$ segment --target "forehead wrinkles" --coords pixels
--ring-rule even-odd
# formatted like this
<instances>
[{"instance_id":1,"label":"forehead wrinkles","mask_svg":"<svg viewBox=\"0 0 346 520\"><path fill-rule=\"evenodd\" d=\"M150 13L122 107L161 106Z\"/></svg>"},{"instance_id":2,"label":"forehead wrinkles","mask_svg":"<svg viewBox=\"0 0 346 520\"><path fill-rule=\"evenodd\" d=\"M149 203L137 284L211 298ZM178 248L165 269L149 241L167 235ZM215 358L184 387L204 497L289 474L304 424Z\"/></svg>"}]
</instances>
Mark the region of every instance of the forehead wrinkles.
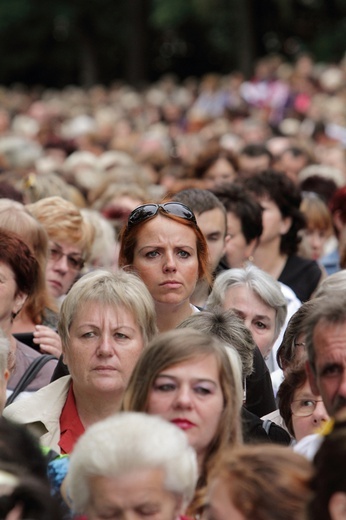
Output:
<instances>
[{"instance_id":1,"label":"forehead wrinkles","mask_svg":"<svg viewBox=\"0 0 346 520\"><path fill-rule=\"evenodd\" d=\"M342 358L346 361L346 324L326 324L325 322L321 322L316 325L313 335L313 344L314 342L316 361L319 357L323 360L329 358L336 358L334 357Z\"/></svg>"},{"instance_id":2,"label":"forehead wrinkles","mask_svg":"<svg viewBox=\"0 0 346 520\"><path fill-rule=\"evenodd\" d=\"M160 215L146 224L138 233L136 247L143 247L147 243L167 245L171 246L174 245L184 245L196 248L197 238L193 230L189 227L181 224L169 219L160 220Z\"/></svg>"}]
</instances>

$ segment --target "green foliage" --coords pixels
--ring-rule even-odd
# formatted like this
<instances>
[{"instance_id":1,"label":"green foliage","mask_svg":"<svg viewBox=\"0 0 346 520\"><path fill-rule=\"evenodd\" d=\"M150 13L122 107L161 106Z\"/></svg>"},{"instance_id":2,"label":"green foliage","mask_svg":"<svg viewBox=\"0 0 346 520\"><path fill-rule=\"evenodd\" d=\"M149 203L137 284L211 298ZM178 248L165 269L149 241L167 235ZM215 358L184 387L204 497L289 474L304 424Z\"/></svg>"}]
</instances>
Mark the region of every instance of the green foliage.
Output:
<instances>
[{"instance_id":1,"label":"green foliage","mask_svg":"<svg viewBox=\"0 0 346 520\"><path fill-rule=\"evenodd\" d=\"M195 13L192 4L187 0L152 0L152 11L150 16L150 20L153 26L157 29L175 28L180 26L188 20Z\"/></svg>"},{"instance_id":2,"label":"green foliage","mask_svg":"<svg viewBox=\"0 0 346 520\"><path fill-rule=\"evenodd\" d=\"M176 28L187 22L191 18L195 19L200 22L210 21L210 16L221 7L224 2L217 0L152 0L152 10L150 19L154 26L159 29Z\"/></svg>"},{"instance_id":3,"label":"green foliage","mask_svg":"<svg viewBox=\"0 0 346 520\"><path fill-rule=\"evenodd\" d=\"M130 56L137 56L137 63L132 63L132 70L140 69L138 59L146 60L149 72L148 79L155 79L162 73L172 71L183 77L191 74L200 75L211 70L225 72L242 64L244 53L249 64L268 50L263 42L269 32L277 40L279 51L285 48L285 38L296 38L313 51L317 59L340 59L345 52L345 27L343 19L346 15L346 0L137 0L137 5L144 10L148 5L148 16L132 17L130 9L133 4L130 0L0 0L0 83L8 84L19 81L30 84L40 83L59 87L71 82L82 83L88 75L90 81L108 83L117 78L124 78ZM140 52L133 52L136 45L138 51L146 36L149 50L148 56ZM136 23L140 25L142 39L138 36Z\"/></svg>"}]
</instances>

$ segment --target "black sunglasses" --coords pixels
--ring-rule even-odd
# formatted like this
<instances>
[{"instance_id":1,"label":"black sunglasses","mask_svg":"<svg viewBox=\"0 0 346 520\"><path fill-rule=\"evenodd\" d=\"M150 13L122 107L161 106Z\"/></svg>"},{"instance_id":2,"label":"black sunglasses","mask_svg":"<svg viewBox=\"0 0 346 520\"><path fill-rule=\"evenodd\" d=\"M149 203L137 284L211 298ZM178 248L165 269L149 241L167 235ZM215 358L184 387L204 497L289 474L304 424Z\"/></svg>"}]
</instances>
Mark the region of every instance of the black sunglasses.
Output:
<instances>
[{"instance_id":1,"label":"black sunglasses","mask_svg":"<svg viewBox=\"0 0 346 520\"><path fill-rule=\"evenodd\" d=\"M162 204L156 204L152 203L139 206L133 210L129 216L127 226L128 229L135 225L153 217L156 216L159 210L165 213L174 215L190 221L194 223L197 227L197 222L194 214L188 207L181 203L177 202L169 202Z\"/></svg>"}]
</instances>

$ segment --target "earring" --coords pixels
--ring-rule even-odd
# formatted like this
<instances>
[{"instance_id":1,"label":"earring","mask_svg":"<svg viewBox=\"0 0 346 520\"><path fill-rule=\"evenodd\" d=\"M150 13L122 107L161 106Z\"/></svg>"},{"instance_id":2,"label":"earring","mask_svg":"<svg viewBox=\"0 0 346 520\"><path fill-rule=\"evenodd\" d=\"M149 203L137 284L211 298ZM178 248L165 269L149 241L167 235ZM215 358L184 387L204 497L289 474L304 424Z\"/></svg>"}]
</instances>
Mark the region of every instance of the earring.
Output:
<instances>
[{"instance_id":1,"label":"earring","mask_svg":"<svg viewBox=\"0 0 346 520\"><path fill-rule=\"evenodd\" d=\"M253 262L254 258L254 257L250 255L247 260L249 261L247 262Z\"/></svg>"}]
</instances>

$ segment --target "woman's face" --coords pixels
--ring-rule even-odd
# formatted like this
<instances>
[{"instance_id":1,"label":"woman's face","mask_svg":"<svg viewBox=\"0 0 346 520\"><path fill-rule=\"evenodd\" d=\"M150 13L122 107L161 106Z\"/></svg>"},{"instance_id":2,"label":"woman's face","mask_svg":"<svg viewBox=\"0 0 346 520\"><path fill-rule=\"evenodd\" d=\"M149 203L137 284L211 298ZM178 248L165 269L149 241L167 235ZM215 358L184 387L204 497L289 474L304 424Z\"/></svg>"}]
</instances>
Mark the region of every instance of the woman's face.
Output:
<instances>
[{"instance_id":1,"label":"woman's face","mask_svg":"<svg viewBox=\"0 0 346 520\"><path fill-rule=\"evenodd\" d=\"M227 228L228 240L225 247L225 253L227 264L230 268L241 268L248 259L254 252L256 240L253 240L248 244L242 230L241 221L233 212L227 212Z\"/></svg>"},{"instance_id":2,"label":"woman's face","mask_svg":"<svg viewBox=\"0 0 346 520\"><path fill-rule=\"evenodd\" d=\"M235 170L231 163L227 159L223 158L218 158L209 168L204 174L203 179L205 180L212 186L218 185L227 182L231 182L235 179L237 175Z\"/></svg>"},{"instance_id":3,"label":"woman's face","mask_svg":"<svg viewBox=\"0 0 346 520\"><path fill-rule=\"evenodd\" d=\"M314 260L318 260L324 253L324 247L327 240L329 236L329 232L324 229L313 228L309 227L301 232L302 241L300 245L300 249L303 255L304 256Z\"/></svg>"},{"instance_id":4,"label":"woman's face","mask_svg":"<svg viewBox=\"0 0 346 520\"><path fill-rule=\"evenodd\" d=\"M97 301L86 301L77 311L70 328L70 337L68 347L63 347L64 360L68 367L73 380L75 394L87 399L89 395L96 396L121 396L126 386L143 347L143 339L140 327L134 315L125 307L102 304Z\"/></svg>"},{"instance_id":5,"label":"woman's face","mask_svg":"<svg viewBox=\"0 0 346 520\"><path fill-rule=\"evenodd\" d=\"M156 377L148 397L147 413L159 415L165 419L173 423L186 432L190 444L196 451L199 457L202 458L217 432L224 406L224 399L219 377L219 371L215 357L210 354L205 356L200 356L172 366L164 370Z\"/></svg>"},{"instance_id":6,"label":"woman's face","mask_svg":"<svg viewBox=\"0 0 346 520\"><path fill-rule=\"evenodd\" d=\"M243 319L246 326L252 334L254 340L261 352L264 358L268 356L272 348L276 338L275 329L275 325L276 311L259 298L256 293L245 285L231 286L226 292L223 304L223 310L233 310L239 317Z\"/></svg>"},{"instance_id":7,"label":"woman's face","mask_svg":"<svg viewBox=\"0 0 346 520\"><path fill-rule=\"evenodd\" d=\"M281 213L280 209L275 202L267 198L259 199L259 201L263 209L262 217L263 231L260 237L260 244L263 245L271 244L274 241L280 243L281 239L281 236L286 234L289 230L292 222L290 217L283 217Z\"/></svg>"},{"instance_id":8,"label":"woman's face","mask_svg":"<svg viewBox=\"0 0 346 520\"><path fill-rule=\"evenodd\" d=\"M246 518L234 505L227 485L220 478L216 478L211 483L209 487L208 498L208 505L205 513L202 517L203 520L246 520Z\"/></svg>"},{"instance_id":9,"label":"woman's face","mask_svg":"<svg viewBox=\"0 0 346 520\"><path fill-rule=\"evenodd\" d=\"M312 393L310 385L307 380L304 385L295 390L293 397L293 406L297 406L297 412L299 415L292 413L292 426L296 440L298 441L306 436L316 432L328 419L329 417L323 404L321 396L317 396ZM309 416L300 416L300 414L311 413ZM316 407L315 410L312 403L316 401Z\"/></svg>"},{"instance_id":10,"label":"woman's face","mask_svg":"<svg viewBox=\"0 0 346 520\"><path fill-rule=\"evenodd\" d=\"M26 299L26 295L18 291L14 273L9 265L0 261L0 325L3 329L5 333L9 333L11 328L12 319L12 315L18 313L24 304Z\"/></svg>"},{"instance_id":11,"label":"woman's face","mask_svg":"<svg viewBox=\"0 0 346 520\"><path fill-rule=\"evenodd\" d=\"M58 298L67 293L76 279L81 269L79 266L82 261L82 252L81 248L74 245L65 244L54 241L50 241L49 246L49 256L46 268L46 279L48 288L50 293L54 298Z\"/></svg>"},{"instance_id":12,"label":"woman's face","mask_svg":"<svg viewBox=\"0 0 346 520\"><path fill-rule=\"evenodd\" d=\"M196 286L198 276L199 264L197 252L196 236L193 229L171 219L157 215L156 217L148 221L140 230L137 236L137 242L134 252L133 266L148 288L156 304L168 304L179 305L189 300Z\"/></svg>"},{"instance_id":13,"label":"woman's face","mask_svg":"<svg viewBox=\"0 0 346 520\"><path fill-rule=\"evenodd\" d=\"M180 506L179 500L175 493L167 491L165 484L165 472L160 468L149 468L130 472L118 477L94 476L89 479L90 500L87 509L88 520L110 520L122 518L125 520L176 520L179 514Z\"/></svg>"}]
</instances>

